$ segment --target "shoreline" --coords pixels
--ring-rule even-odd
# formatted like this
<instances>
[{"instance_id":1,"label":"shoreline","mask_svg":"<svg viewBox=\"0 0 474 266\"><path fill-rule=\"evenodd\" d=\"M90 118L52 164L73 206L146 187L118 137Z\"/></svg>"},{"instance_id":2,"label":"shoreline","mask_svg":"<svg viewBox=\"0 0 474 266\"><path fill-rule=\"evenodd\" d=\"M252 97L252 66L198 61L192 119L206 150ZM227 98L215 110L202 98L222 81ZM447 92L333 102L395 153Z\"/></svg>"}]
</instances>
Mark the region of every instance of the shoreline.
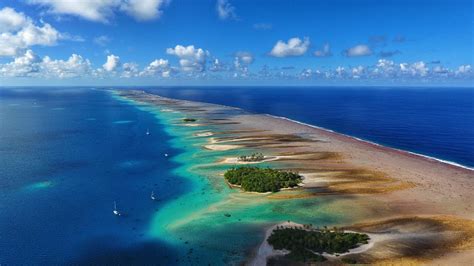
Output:
<instances>
[{"instance_id":1,"label":"shoreline","mask_svg":"<svg viewBox=\"0 0 474 266\"><path fill-rule=\"evenodd\" d=\"M361 138L346 134L322 127L310 124L282 116L277 116L269 114L261 114L263 115L278 119L280 119L306 126L316 129L324 131L328 133L343 136L361 142L385 149L389 149L423 158L432 161L439 163L448 164L446 165L462 168L467 170L474 171L474 167L467 166L456 162L442 159L423 154L418 153L407 150L397 148L384 145L373 141L367 140Z\"/></svg>"},{"instance_id":2,"label":"shoreline","mask_svg":"<svg viewBox=\"0 0 474 266\"><path fill-rule=\"evenodd\" d=\"M268 259L274 257L283 256L289 253L288 251L284 250L277 250L273 248L271 244L269 244L267 240L273 232L278 226L286 228L289 227L300 227L304 229L303 225L298 223L292 222L282 222L269 226L265 228L265 236L263 240L257 248L255 253L246 265L252 266L256 266L265 265ZM336 254L331 254L324 252L318 255L323 256L330 261L331 260L337 259L353 254L357 254L365 252L374 247L377 242L385 240L382 235L370 233L365 233L369 236L369 240L367 244L363 244L349 250L348 252ZM358 233L363 233L365 232L358 232L350 230L345 230L345 232Z\"/></svg>"},{"instance_id":3,"label":"shoreline","mask_svg":"<svg viewBox=\"0 0 474 266\"><path fill-rule=\"evenodd\" d=\"M238 107L229 106L220 104L197 101L186 100L180 99L170 98L148 92L147 91L139 90L141 92L147 94L151 94L166 100L183 102L186 103L191 103L202 104L211 106L227 108L241 111L245 114L254 115L260 115L283 120L326 132L327 133L345 137L349 138L353 140L385 149L397 151L406 155L410 155L418 157L431 161L444 164L451 166L465 169L474 172L474 167L464 165L460 163L439 158L411 151L389 146L372 141L364 139L347 134L342 133L334 130L311 124L292 119L287 117L274 115L266 113L254 113Z\"/></svg>"}]
</instances>

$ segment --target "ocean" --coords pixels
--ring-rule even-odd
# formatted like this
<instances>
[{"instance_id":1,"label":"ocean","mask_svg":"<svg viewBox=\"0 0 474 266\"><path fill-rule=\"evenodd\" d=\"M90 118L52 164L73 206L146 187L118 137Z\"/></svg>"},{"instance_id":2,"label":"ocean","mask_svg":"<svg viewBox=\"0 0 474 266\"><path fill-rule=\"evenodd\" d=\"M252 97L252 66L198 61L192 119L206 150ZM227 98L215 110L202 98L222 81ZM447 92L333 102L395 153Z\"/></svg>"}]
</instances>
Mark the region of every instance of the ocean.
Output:
<instances>
[{"instance_id":1,"label":"ocean","mask_svg":"<svg viewBox=\"0 0 474 266\"><path fill-rule=\"evenodd\" d=\"M474 90L470 88L453 88L383 87L370 88L362 87L229 87L174 88L149 88L145 89L167 97L213 103L242 108L247 111L283 117L324 128L376 143L452 162L474 168Z\"/></svg>"},{"instance_id":2,"label":"ocean","mask_svg":"<svg viewBox=\"0 0 474 266\"><path fill-rule=\"evenodd\" d=\"M165 113L156 108L123 100L107 91L91 88L1 88L0 93L0 265L67 264L159 264L164 265L215 264L239 264L263 237L262 226L286 220L317 224L338 224L346 222L354 208L354 199L333 201L331 197L272 201L256 201L250 196L241 195L237 203L223 201L236 192L224 185L219 174L224 168L209 166L227 153L202 150L205 139L191 138L199 128L173 126L171 122L182 118L180 113ZM382 144L474 167L474 93L471 89L369 88L212 88L145 88L163 96L235 106L253 112L282 116ZM117 217L112 214L114 200L123 216ZM159 201L152 201L149 196L153 190ZM232 212L231 218L222 214Z\"/></svg>"},{"instance_id":3,"label":"ocean","mask_svg":"<svg viewBox=\"0 0 474 266\"><path fill-rule=\"evenodd\" d=\"M175 154L180 151L171 148L166 142L170 138L152 115L114 99L107 92L81 88L49 89L0 89L0 265L52 265L76 263L80 264L120 262L124 264L161 257L155 250L162 250L172 256L172 251L167 249L166 245L155 240L150 242L145 238L148 224L154 211L188 189L185 180L171 174L171 170L177 166L165 157L164 153ZM114 201L124 215L123 219L117 219L112 213ZM150 200L150 194L154 189L161 201L155 202ZM154 138L147 138L145 133L148 128Z\"/></svg>"}]
</instances>

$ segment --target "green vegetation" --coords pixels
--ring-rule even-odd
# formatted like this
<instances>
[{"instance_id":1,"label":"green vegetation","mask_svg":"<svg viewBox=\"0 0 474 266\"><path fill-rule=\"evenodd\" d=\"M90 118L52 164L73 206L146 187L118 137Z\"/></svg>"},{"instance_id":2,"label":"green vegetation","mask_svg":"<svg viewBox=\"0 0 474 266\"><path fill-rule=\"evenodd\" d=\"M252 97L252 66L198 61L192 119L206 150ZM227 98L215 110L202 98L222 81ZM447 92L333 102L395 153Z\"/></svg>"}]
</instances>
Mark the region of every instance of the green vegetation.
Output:
<instances>
[{"instance_id":1,"label":"green vegetation","mask_svg":"<svg viewBox=\"0 0 474 266\"><path fill-rule=\"evenodd\" d=\"M361 244L368 244L369 236L365 234L355 233L347 233L336 228L333 230L329 230L325 228L321 230L313 228L309 226L305 226L305 228L297 227L290 228L286 227L277 227L268 239L268 243L273 246L274 249L284 249L291 252L286 256L294 261L313 262L323 261L326 259L321 254L325 252L331 254L335 253L339 254L348 252L350 249L355 248ZM344 263L351 263L354 261L349 259Z\"/></svg>"},{"instance_id":2,"label":"green vegetation","mask_svg":"<svg viewBox=\"0 0 474 266\"><path fill-rule=\"evenodd\" d=\"M240 167L229 169L224 175L225 179L231 184L236 185L240 185L242 189L246 191L263 192L278 192L281 188L296 187L301 181L301 176L297 173L278 170L267 168L263 169L256 167Z\"/></svg>"},{"instance_id":3,"label":"green vegetation","mask_svg":"<svg viewBox=\"0 0 474 266\"><path fill-rule=\"evenodd\" d=\"M242 156L238 157L238 161L247 162L256 162L261 161L265 159L265 156L261 153L253 153L252 155L248 156Z\"/></svg>"},{"instance_id":4,"label":"green vegetation","mask_svg":"<svg viewBox=\"0 0 474 266\"><path fill-rule=\"evenodd\" d=\"M198 119L190 118L185 118L181 120L184 122L196 122L197 120Z\"/></svg>"}]
</instances>

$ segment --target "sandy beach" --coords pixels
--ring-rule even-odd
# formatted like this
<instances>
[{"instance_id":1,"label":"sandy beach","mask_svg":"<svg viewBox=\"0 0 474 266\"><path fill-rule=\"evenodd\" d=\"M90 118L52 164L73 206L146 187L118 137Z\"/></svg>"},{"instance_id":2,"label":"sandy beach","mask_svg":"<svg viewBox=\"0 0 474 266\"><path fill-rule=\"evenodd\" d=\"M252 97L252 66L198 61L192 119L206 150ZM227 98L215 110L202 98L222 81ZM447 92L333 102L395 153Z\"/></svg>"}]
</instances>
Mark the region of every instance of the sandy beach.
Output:
<instances>
[{"instance_id":1,"label":"sandy beach","mask_svg":"<svg viewBox=\"0 0 474 266\"><path fill-rule=\"evenodd\" d=\"M372 248L350 255L358 261L365 263L437 264L449 262L459 264L474 260L474 174L473 170L415 154L378 145L327 130L268 115L250 114L243 112L233 116L212 115L219 110L227 110L225 106L169 99L136 91L129 91L125 96L135 100L163 106L168 109L192 113L193 109L199 109L199 123L213 125L217 129L199 135L199 137L212 137L202 148L217 151L229 151L243 148L261 151L278 159L267 163L281 165L285 169L296 170L306 177L302 187L290 195L281 192L263 196L273 199L293 197L323 197L327 195L353 198L358 200L367 211L368 215L345 226L349 230L378 234L384 233L383 241L375 243ZM267 257L273 254L263 238L262 244L258 246L249 261L251 265L264 265ZM237 163L235 158L223 157L222 163ZM221 124L216 126L216 116ZM270 233L266 227L266 238Z\"/></svg>"}]
</instances>

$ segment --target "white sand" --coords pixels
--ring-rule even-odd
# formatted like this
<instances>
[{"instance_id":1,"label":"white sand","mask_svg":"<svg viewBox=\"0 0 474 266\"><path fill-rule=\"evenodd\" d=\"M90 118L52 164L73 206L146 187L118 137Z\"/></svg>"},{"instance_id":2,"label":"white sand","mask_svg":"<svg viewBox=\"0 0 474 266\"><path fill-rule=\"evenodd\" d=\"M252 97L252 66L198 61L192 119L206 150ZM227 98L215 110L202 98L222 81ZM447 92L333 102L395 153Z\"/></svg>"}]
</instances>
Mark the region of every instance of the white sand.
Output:
<instances>
[{"instance_id":1,"label":"white sand","mask_svg":"<svg viewBox=\"0 0 474 266\"><path fill-rule=\"evenodd\" d=\"M215 144L211 144L207 145L204 145L204 148L208 149L208 150L223 151L235 149L241 148L241 146L239 145L233 145Z\"/></svg>"},{"instance_id":2,"label":"white sand","mask_svg":"<svg viewBox=\"0 0 474 266\"><path fill-rule=\"evenodd\" d=\"M226 158L224 160L220 161L220 163L227 164L256 164L270 161L274 161L279 159L283 157L280 156L265 156L263 160L259 161L245 162L247 161L241 161L237 158L236 157Z\"/></svg>"}]
</instances>

